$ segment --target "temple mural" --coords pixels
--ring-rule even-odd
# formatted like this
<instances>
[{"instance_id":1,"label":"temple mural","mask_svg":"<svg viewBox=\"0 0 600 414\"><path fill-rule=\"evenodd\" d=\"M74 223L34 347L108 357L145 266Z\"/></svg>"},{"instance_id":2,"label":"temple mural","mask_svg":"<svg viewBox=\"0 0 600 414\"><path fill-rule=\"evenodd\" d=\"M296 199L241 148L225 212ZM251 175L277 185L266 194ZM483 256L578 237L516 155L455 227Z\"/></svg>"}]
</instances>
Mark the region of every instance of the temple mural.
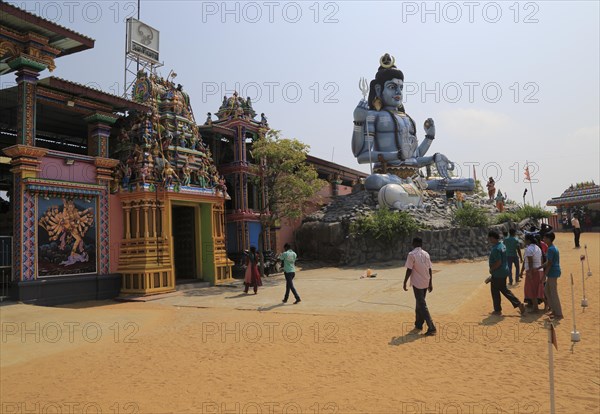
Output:
<instances>
[{"instance_id":1,"label":"temple mural","mask_svg":"<svg viewBox=\"0 0 600 414\"><path fill-rule=\"evenodd\" d=\"M97 272L97 257L96 253L97 247L96 208L95 201L80 199L53 198L38 197L38 215L37 219L38 227L38 261L37 265L39 277L92 273Z\"/></svg>"}]
</instances>

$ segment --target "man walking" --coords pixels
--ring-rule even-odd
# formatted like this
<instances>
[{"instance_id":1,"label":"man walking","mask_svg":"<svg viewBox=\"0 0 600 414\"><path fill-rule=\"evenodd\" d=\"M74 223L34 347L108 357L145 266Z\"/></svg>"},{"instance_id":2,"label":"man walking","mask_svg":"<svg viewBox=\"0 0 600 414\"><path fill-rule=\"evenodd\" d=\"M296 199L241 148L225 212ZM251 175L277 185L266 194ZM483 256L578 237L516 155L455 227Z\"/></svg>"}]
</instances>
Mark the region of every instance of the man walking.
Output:
<instances>
[{"instance_id":1,"label":"man walking","mask_svg":"<svg viewBox=\"0 0 600 414\"><path fill-rule=\"evenodd\" d=\"M433 288L432 283L432 273L430 257L428 253L422 249L422 238L415 237L412 243L413 249L408 255L406 262L406 273L403 286L404 290L407 291L407 281L410 279L416 301L415 314L415 330L420 331L423 329L423 324L426 323L428 328L425 335L430 336L436 334L436 328L431 318L426 302L426 295L427 291L432 292Z\"/></svg>"},{"instance_id":2,"label":"man walking","mask_svg":"<svg viewBox=\"0 0 600 414\"><path fill-rule=\"evenodd\" d=\"M290 244L286 243L284 246L285 251L279 255L279 260L283 260L284 269L284 273L286 281L286 290L284 298L282 302L287 303L289 297L290 291L291 291L295 298L294 304L298 304L301 300L294 286L293 281L295 274L295 262L297 258L297 254L292 250Z\"/></svg>"},{"instance_id":3,"label":"man walking","mask_svg":"<svg viewBox=\"0 0 600 414\"><path fill-rule=\"evenodd\" d=\"M488 234L488 241L492 247L489 258L489 269L491 276L491 294L494 308L493 315L502 315L501 300L501 293L510 301L514 308L518 307L521 314L525 314L525 305L518 299L514 295L507 287L507 279L509 272L505 245L501 242L499 233L492 229Z\"/></svg>"},{"instance_id":4,"label":"man walking","mask_svg":"<svg viewBox=\"0 0 600 414\"><path fill-rule=\"evenodd\" d=\"M516 236L516 229L510 229L509 232L510 236L505 238L504 241L509 269L509 284L512 285L513 283L513 273L512 269L514 264L515 270L515 282L519 283L520 268L520 264L523 260L522 254L520 248L520 243Z\"/></svg>"},{"instance_id":5,"label":"man walking","mask_svg":"<svg viewBox=\"0 0 600 414\"><path fill-rule=\"evenodd\" d=\"M580 236L581 232L580 223L577 217L577 216L574 215L571 221L571 223L573 227L574 238L575 248L580 248Z\"/></svg>"}]
</instances>

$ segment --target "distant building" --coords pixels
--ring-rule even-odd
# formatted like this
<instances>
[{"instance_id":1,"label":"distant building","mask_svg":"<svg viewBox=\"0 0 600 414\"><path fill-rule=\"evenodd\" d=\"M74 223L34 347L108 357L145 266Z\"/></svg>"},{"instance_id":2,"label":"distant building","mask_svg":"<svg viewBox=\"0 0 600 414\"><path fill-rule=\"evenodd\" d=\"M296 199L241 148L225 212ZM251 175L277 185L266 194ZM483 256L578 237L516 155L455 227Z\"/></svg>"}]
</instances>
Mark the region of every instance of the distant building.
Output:
<instances>
[{"instance_id":1,"label":"distant building","mask_svg":"<svg viewBox=\"0 0 600 414\"><path fill-rule=\"evenodd\" d=\"M576 185L572 185L563 192L561 196L553 198L546 203L547 206L556 207L556 215L554 218L554 223L549 223L558 229L571 229L571 218L575 215L579 215L581 227L585 230L600 230L600 186L592 182L586 183L581 183Z\"/></svg>"},{"instance_id":2,"label":"distant building","mask_svg":"<svg viewBox=\"0 0 600 414\"><path fill-rule=\"evenodd\" d=\"M369 175L363 172L309 155L308 154L306 162L314 166L317 171L319 178L327 182L321 190L320 190L315 198L313 211L318 210L321 206L330 202L333 197L340 195L346 195L352 192L354 187ZM273 247L277 251L282 251L285 243L294 244L294 233L301 225L302 219L292 221L286 220L272 231Z\"/></svg>"}]
</instances>

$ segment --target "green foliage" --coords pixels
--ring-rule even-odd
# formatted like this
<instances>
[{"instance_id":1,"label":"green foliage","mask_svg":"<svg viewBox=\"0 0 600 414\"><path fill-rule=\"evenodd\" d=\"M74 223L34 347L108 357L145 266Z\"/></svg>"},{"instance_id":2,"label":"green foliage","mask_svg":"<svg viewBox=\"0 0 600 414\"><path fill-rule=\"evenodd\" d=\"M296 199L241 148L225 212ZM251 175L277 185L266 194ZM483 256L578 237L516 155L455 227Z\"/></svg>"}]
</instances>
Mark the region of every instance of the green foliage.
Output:
<instances>
[{"instance_id":1,"label":"green foliage","mask_svg":"<svg viewBox=\"0 0 600 414\"><path fill-rule=\"evenodd\" d=\"M542 208L538 206L533 206L527 205L519 209L514 212L504 212L496 216L496 221L498 224L510 221L517 223L525 219L529 218L538 220L544 218L548 218L552 216L552 213L547 211Z\"/></svg>"},{"instance_id":2,"label":"green foliage","mask_svg":"<svg viewBox=\"0 0 600 414\"><path fill-rule=\"evenodd\" d=\"M507 222L513 222L517 223L520 221L519 217L516 213L512 212L502 212L496 216L496 223L499 224Z\"/></svg>"},{"instance_id":3,"label":"green foliage","mask_svg":"<svg viewBox=\"0 0 600 414\"><path fill-rule=\"evenodd\" d=\"M263 183L266 191L266 206L262 209L262 213L270 212L269 216L263 213L263 219L271 224L283 218L294 219L301 218L311 206L316 194L326 183L318 178L318 174L314 167L306 163L306 157L310 147L295 139L280 138L280 131L271 130L254 142L251 150L252 156L258 164L262 159L261 166L252 180L260 188Z\"/></svg>"},{"instance_id":4,"label":"green foliage","mask_svg":"<svg viewBox=\"0 0 600 414\"><path fill-rule=\"evenodd\" d=\"M454 211L454 219L455 223L461 227L487 227L489 224L489 220L485 209L480 208L475 206L470 203L464 203L463 209L462 207Z\"/></svg>"},{"instance_id":5,"label":"green foliage","mask_svg":"<svg viewBox=\"0 0 600 414\"><path fill-rule=\"evenodd\" d=\"M393 211L386 208L380 208L373 213L361 216L351 224L350 229L351 234L357 236L362 236L384 241L389 242L396 240L400 237L409 235L419 230L419 226L415 220L408 213L399 211Z\"/></svg>"},{"instance_id":6,"label":"green foliage","mask_svg":"<svg viewBox=\"0 0 600 414\"><path fill-rule=\"evenodd\" d=\"M528 218L537 219L548 218L552 216L552 213L543 209L542 207L536 206L525 205L523 208L519 209L516 213L521 221L522 220Z\"/></svg>"}]
</instances>

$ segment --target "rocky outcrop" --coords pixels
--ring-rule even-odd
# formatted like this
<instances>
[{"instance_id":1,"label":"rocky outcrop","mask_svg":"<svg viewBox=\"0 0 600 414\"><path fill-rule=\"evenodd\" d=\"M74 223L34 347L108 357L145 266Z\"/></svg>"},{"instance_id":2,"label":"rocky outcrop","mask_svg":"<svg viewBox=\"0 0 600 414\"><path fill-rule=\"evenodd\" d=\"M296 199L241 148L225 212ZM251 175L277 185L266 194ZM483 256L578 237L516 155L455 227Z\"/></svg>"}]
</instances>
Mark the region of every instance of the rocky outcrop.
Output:
<instances>
[{"instance_id":1,"label":"rocky outcrop","mask_svg":"<svg viewBox=\"0 0 600 414\"><path fill-rule=\"evenodd\" d=\"M428 207L424 209L412 209L407 211L421 226L427 228L407 237L401 238L392 243L350 235L350 223L362 215L376 209L377 202L367 191L360 191L346 196L338 196L327 206L307 217L296 233L296 249L300 257L331 262L337 265L347 265L352 266L371 262L404 259L411 248L412 237L418 236L422 238L426 249L434 261L445 260L470 259L485 256L489 253L487 234L491 227L501 232L508 231L510 227L527 228L530 223L507 223L484 228L458 228L452 225L453 212L456 208L440 196L428 196L426 200ZM470 195L466 201L488 209L492 216L495 212L495 207L478 195Z\"/></svg>"}]
</instances>

